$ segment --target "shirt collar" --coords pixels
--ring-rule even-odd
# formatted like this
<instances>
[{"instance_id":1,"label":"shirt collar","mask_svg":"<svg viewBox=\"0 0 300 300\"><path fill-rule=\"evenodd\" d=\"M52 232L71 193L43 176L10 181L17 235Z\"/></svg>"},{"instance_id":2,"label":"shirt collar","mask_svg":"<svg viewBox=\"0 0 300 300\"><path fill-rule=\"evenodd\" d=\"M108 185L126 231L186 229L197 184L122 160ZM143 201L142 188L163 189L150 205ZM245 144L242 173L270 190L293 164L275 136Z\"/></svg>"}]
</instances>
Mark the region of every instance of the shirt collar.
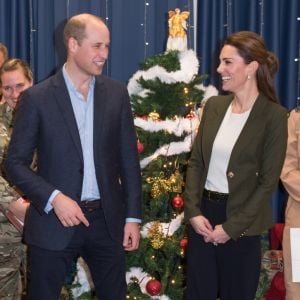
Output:
<instances>
[{"instance_id":1,"label":"shirt collar","mask_svg":"<svg viewBox=\"0 0 300 300\"><path fill-rule=\"evenodd\" d=\"M63 66L62 70L63 76L65 80L68 90L77 93L79 93L76 88L74 84L71 79L66 70L66 62ZM95 76L92 76L89 85L89 89L94 88L95 82Z\"/></svg>"}]
</instances>

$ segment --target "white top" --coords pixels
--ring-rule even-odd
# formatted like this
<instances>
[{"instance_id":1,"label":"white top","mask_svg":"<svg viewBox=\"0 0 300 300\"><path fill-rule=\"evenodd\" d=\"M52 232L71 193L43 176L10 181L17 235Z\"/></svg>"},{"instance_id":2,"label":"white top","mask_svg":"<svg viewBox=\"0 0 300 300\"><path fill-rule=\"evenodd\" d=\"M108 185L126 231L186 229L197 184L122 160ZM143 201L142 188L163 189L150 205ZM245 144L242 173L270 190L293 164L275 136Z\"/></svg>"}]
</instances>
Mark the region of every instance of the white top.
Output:
<instances>
[{"instance_id":1,"label":"white top","mask_svg":"<svg viewBox=\"0 0 300 300\"><path fill-rule=\"evenodd\" d=\"M248 111L241 113L233 113L231 104L228 108L224 118L219 129L215 139L213 145L205 187L208 190L215 191L223 193L229 193L228 184L226 173L228 165L232 150L247 120L251 110L251 107Z\"/></svg>"}]
</instances>

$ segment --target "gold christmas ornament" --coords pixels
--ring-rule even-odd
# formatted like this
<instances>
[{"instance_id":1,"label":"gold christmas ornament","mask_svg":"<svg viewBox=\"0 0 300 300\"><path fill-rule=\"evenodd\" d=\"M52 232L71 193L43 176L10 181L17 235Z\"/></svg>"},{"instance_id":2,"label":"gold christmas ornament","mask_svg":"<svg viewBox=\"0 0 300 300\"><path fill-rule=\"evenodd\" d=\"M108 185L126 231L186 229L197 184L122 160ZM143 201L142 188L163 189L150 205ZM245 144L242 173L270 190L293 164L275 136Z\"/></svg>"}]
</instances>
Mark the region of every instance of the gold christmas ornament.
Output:
<instances>
[{"instance_id":1,"label":"gold christmas ornament","mask_svg":"<svg viewBox=\"0 0 300 300\"><path fill-rule=\"evenodd\" d=\"M163 175L161 175L157 177L149 177L146 179L147 183L152 184L151 191L151 197L155 199L159 198L161 196L169 191L169 186L168 188L167 182L163 177Z\"/></svg>"},{"instance_id":2,"label":"gold christmas ornament","mask_svg":"<svg viewBox=\"0 0 300 300\"><path fill-rule=\"evenodd\" d=\"M178 193L182 193L182 190L183 180L182 176L178 170L177 170L168 178L164 178L164 176L162 173L160 176L156 177L149 177L146 179L147 183L152 184L151 191L151 196L152 198L157 199L163 195L170 192Z\"/></svg>"},{"instance_id":3,"label":"gold christmas ornament","mask_svg":"<svg viewBox=\"0 0 300 300\"><path fill-rule=\"evenodd\" d=\"M158 113L154 111L155 112L150 112L148 115L149 118L154 121L158 121L160 118L160 117L159 113Z\"/></svg>"},{"instance_id":4,"label":"gold christmas ornament","mask_svg":"<svg viewBox=\"0 0 300 300\"><path fill-rule=\"evenodd\" d=\"M177 170L170 176L169 181L172 188L172 192L177 193L182 193L183 178L179 171Z\"/></svg>"},{"instance_id":5,"label":"gold christmas ornament","mask_svg":"<svg viewBox=\"0 0 300 300\"><path fill-rule=\"evenodd\" d=\"M154 221L156 222L153 222L149 229L148 234L148 238L149 236L151 246L155 249L160 249L164 244L164 236L162 226L159 221Z\"/></svg>"}]
</instances>

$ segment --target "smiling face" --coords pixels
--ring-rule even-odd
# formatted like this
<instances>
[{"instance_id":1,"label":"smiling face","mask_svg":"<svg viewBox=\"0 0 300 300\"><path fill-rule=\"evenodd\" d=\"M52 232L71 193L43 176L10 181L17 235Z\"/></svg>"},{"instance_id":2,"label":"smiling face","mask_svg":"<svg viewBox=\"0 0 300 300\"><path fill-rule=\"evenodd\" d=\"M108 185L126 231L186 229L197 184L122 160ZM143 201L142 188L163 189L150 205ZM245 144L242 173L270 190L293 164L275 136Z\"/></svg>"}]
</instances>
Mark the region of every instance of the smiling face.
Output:
<instances>
[{"instance_id":1,"label":"smiling face","mask_svg":"<svg viewBox=\"0 0 300 300\"><path fill-rule=\"evenodd\" d=\"M101 74L105 63L108 57L110 38L109 32L105 24L97 20L92 19L90 22L87 22L85 30L85 37L79 41L72 37L70 38L69 43L69 52L70 58L74 67L80 74L88 76Z\"/></svg>"},{"instance_id":2,"label":"smiling face","mask_svg":"<svg viewBox=\"0 0 300 300\"><path fill-rule=\"evenodd\" d=\"M243 59L239 54L236 48L230 45L225 45L222 49L220 55L220 63L216 71L221 75L222 83L222 89L225 91L229 91L235 93L237 93L243 89L247 85L248 79L247 81L248 75L251 75L251 71L250 64L246 64Z\"/></svg>"},{"instance_id":3,"label":"smiling face","mask_svg":"<svg viewBox=\"0 0 300 300\"><path fill-rule=\"evenodd\" d=\"M20 96L22 92L31 86L32 86L32 82L27 79L24 73L21 68L17 68L19 69L4 72L1 77L2 87L2 93L3 99L10 107L14 109L20 99Z\"/></svg>"}]
</instances>

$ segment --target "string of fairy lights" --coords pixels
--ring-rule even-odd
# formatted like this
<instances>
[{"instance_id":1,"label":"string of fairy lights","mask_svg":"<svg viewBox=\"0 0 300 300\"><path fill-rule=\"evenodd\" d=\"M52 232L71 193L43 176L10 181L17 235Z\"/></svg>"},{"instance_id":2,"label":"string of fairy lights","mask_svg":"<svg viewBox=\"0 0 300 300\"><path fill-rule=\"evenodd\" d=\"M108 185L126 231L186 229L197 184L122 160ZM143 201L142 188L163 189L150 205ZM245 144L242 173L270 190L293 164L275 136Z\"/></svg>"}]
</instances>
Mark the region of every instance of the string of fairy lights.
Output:
<instances>
[{"instance_id":1,"label":"string of fairy lights","mask_svg":"<svg viewBox=\"0 0 300 300\"><path fill-rule=\"evenodd\" d=\"M149 45L147 33L148 25L147 23L148 19L148 10L149 4L150 6L149 0L144 0L144 19L143 23L141 23L142 28L143 26L144 33L143 38L144 36L144 60L148 55L148 47Z\"/></svg>"},{"instance_id":2,"label":"string of fairy lights","mask_svg":"<svg viewBox=\"0 0 300 300\"><path fill-rule=\"evenodd\" d=\"M189 11L190 12L190 16L187 28L187 36L189 48L193 48L195 51L196 39L195 30L196 30L194 13L193 13L195 10L197 1L195 0L189 0L187 2L185 10Z\"/></svg>"},{"instance_id":3,"label":"string of fairy lights","mask_svg":"<svg viewBox=\"0 0 300 300\"><path fill-rule=\"evenodd\" d=\"M233 32L232 28L233 20L233 5L232 0L226 0L226 22L224 25L226 28L227 35L229 35ZM263 35L264 23L264 0L259 0L258 3L259 8L260 26L260 30L259 31L261 35Z\"/></svg>"},{"instance_id":4,"label":"string of fairy lights","mask_svg":"<svg viewBox=\"0 0 300 300\"><path fill-rule=\"evenodd\" d=\"M264 0L260 0L262 1L259 1L260 11L260 35L263 35L264 23Z\"/></svg>"},{"instance_id":5,"label":"string of fairy lights","mask_svg":"<svg viewBox=\"0 0 300 300\"><path fill-rule=\"evenodd\" d=\"M143 21L140 25L143 31L144 54L144 58L147 58L149 55L149 46L151 42L148 35L149 23L149 12L150 6L156 4L151 0L144 0L144 12ZM33 73L35 73L35 51L34 44L35 36L37 29L34 23L34 9L33 0L29 0L30 44L29 46L30 50L30 63ZM188 44L190 48L196 45L195 36L196 38L195 32L196 28L193 26L196 22L193 17L192 19L193 13L192 13L196 6L197 0L187 0L186 4L184 9L191 12L191 16L189 21L187 30ZM227 35L232 33L233 8L232 10L233 0L226 0L226 21L223 27L226 27ZM300 40L298 43L298 50L297 57L294 58L294 61L297 65L297 73L296 102L298 107L300 107ZM260 22L259 27L260 34L263 35L264 33L264 16L265 4L264 0L258 0ZM105 0L105 11L104 13L106 22L109 22L109 0ZM70 0L65 0L66 10L66 18L70 18ZM106 64L106 68L107 74L110 63L108 58L108 63ZM300 15L297 19L297 26L300 21Z\"/></svg>"},{"instance_id":6,"label":"string of fairy lights","mask_svg":"<svg viewBox=\"0 0 300 300\"><path fill-rule=\"evenodd\" d=\"M294 61L297 65L297 79L296 98L296 105L299 110L300 110L300 40L299 35L300 37L299 28L298 31L298 48L297 57L294 58ZM232 6L232 0L226 0L226 21L224 25L226 28L227 35L230 35L232 32L232 22L233 18L232 11L233 11ZM264 21L265 1L263 0L258 0L259 16L260 21L259 26L259 32L262 37L264 34ZM296 26L300 27L300 16L298 16L296 22Z\"/></svg>"},{"instance_id":7,"label":"string of fairy lights","mask_svg":"<svg viewBox=\"0 0 300 300\"><path fill-rule=\"evenodd\" d=\"M33 5L32 1L34 0L30 0L29 3L29 10L30 16L29 14L30 20L30 55L30 66L33 73L34 74L35 74L35 70L34 65L35 67L34 58L34 32L37 30L34 28L33 17Z\"/></svg>"},{"instance_id":8,"label":"string of fairy lights","mask_svg":"<svg viewBox=\"0 0 300 300\"><path fill-rule=\"evenodd\" d=\"M229 36L232 32L232 2L231 0L226 0L226 24L225 22L224 27L226 27L227 36L228 34Z\"/></svg>"},{"instance_id":9,"label":"string of fairy lights","mask_svg":"<svg viewBox=\"0 0 300 300\"><path fill-rule=\"evenodd\" d=\"M109 15L109 0L105 0L105 21L108 26L109 20L110 22ZM110 60L110 56L108 56L107 63L105 65L106 70L106 74L109 74Z\"/></svg>"}]
</instances>

